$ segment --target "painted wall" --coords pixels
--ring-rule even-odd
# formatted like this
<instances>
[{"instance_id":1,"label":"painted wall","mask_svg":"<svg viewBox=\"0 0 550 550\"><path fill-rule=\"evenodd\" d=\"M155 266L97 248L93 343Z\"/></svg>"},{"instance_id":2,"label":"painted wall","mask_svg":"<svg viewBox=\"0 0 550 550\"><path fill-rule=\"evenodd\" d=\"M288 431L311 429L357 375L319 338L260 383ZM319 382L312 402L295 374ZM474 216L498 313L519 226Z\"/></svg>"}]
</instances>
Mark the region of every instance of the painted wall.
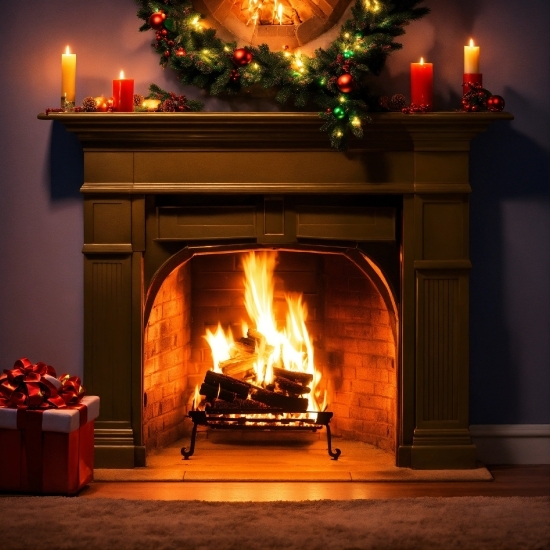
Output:
<instances>
[{"instance_id":1,"label":"painted wall","mask_svg":"<svg viewBox=\"0 0 550 550\"><path fill-rule=\"evenodd\" d=\"M389 94L408 91L408 64L422 56L435 64L436 109L449 110L459 106L462 65L462 47L472 35L481 46L484 83L493 92L504 96L515 121L497 123L472 143L471 176L472 187L471 255L474 266L471 288L471 423L550 423L550 338L549 118L549 46L550 4L545 0L532 0L522 3L511 0L427 0L433 14L407 28L403 50L393 55L383 76L374 82L372 87ZM179 89L174 75L158 67L157 58L150 50L151 34L139 34L135 4L130 0L51 1L29 0L10 4L10 25L4 25L0 38L2 93L0 109L0 350L0 368L8 368L21 356L48 362L62 372L81 373L83 352L82 327L83 293L82 228L82 199L78 191L82 178L82 151L74 136L67 134L61 125L36 120L37 113L58 105L60 92L60 55L68 43L78 55L77 101L88 95L110 94L111 79L122 69L136 80L136 91L145 92L150 81L172 90ZM271 104L258 100L223 101L209 98L207 110L276 110ZM202 92L189 88L187 95L199 98Z\"/></svg>"}]
</instances>

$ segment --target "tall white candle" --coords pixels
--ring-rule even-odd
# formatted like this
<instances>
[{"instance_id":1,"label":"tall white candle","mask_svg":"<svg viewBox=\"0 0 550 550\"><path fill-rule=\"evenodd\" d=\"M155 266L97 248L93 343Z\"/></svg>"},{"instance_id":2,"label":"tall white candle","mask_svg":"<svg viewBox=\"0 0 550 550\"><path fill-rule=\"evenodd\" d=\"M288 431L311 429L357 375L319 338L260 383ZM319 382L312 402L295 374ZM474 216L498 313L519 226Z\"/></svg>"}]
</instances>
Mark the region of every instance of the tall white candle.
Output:
<instances>
[{"instance_id":1,"label":"tall white candle","mask_svg":"<svg viewBox=\"0 0 550 550\"><path fill-rule=\"evenodd\" d=\"M474 42L471 38L469 46L464 46L464 74L476 74L480 73L479 68L480 48L478 46L474 46Z\"/></svg>"},{"instance_id":2,"label":"tall white candle","mask_svg":"<svg viewBox=\"0 0 550 550\"><path fill-rule=\"evenodd\" d=\"M61 106L64 107L66 102L74 104L75 103L76 81L76 54L70 53L70 49L67 45L66 53L62 54L62 74L61 97Z\"/></svg>"}]
</instances>

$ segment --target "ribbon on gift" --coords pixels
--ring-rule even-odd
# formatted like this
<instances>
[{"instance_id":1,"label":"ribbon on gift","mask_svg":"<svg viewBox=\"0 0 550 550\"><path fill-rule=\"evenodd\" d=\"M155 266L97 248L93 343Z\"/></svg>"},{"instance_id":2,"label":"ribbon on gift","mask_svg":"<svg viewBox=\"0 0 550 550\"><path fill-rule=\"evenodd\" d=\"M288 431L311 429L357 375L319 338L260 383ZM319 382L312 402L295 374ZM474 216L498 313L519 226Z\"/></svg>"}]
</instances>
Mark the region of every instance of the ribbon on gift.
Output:
<instances>
[{"instance_id":1,"label":"ribbon on gift","mask_svg":"<svg viewBox=\"0 0 550 550\"><path fill-rule=\"evenodd\" d=\"M86 391L79 377L65 374L58 378L55 369L51 366L41 362L34 364L27 358L21 358L15 362L13 369L4 371L0 376L0 407L17 408L17 428L25 431L25 445L28 483L30 491L42 491L43 466L42 453L43 448L42 435L42 423L44 411L51 409L70 408L79 410L81 426L87 423L87 406L80 402Z\"/></svg>"},{"instance_id":2,"label":"ribbon on gift","mask_svg":"<svg viewBox=\"0 0 550 550\"><path fill-rule=\"evenodd\" d=\"M40 409L62 408L71 405L77 405L86 392L79 377L65 374L58 379L54 368L46 363L40 362L33 364L26 358L21 358L15 362L13 369L4 371L0 376L0 407Z\"/></svg>"}]
</instances>

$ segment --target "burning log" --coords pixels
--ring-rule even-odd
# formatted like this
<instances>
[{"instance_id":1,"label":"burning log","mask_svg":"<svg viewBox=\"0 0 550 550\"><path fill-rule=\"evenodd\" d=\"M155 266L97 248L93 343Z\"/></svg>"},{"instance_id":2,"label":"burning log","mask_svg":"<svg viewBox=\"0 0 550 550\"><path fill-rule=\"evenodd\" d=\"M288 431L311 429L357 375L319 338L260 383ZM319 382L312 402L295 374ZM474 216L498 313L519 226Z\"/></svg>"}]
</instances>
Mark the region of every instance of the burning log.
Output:
<instances>
[{"instance_id":1,"label":"burning log","mask_svg":"<svg viewBox=\"0 0 550 550\"><path fill-rule=\"evenodd\" d=\"M256 342L257 349L259 354L268 356L274 351L274 347L268 344L266 338L262 333L255 329L249 327L248 332L248 339L251 339Z\"/></svg>"},{"instance_id":2,"label":"burning log","mask_svg":"<svg viewBox=\"0 0 550 550\"><path fill-rule=\"evenodd\" d=\"M256 344L255 339L251 338L244 337L234 343L231 351L232 357L240 357L246 355L254 354L256 350L255 348Z\"/></svg>"},{"instance_id":3,"label":"burning log","mask_svg":"<svg viewBox=\"0 0 550 550\"><path fill-rule=\"evenodd\" d=\"M242 410L251 410L260 409L268 411L270 408L269 406L261 402L250 399L243 399L237 398L232 402L230 403L219 399L215 399L211 402L207 403L205 407L206 410L229 409Z\"/></svg>"},{"instance_id":4,"label":"burning log","mask_svg":"<svg viewBox=\"0 0 550 550\"><path fill-rule=\"evenodd\" d=\"M296 371L292 371L281 368L275 367L274 366L273 371L274 376L284 378L295 382L305 386L313 381L313 375L308 373Z\"/></svg>"},{"instance_id":5,"label":"burning log","mask_svg":"<svg viewBox=\"0 0 550 550\"><path fill-rule=\"evenodd\" d=\"M276 388L280 390L296 396L307 394L311 392L310 388L302 385L286 378L278 376L274 380Z\"/></svg>"},{"instance_id":6,"label":"burning log","mask_svg":"<svg viewBox=\"0 0 550 550\"><path fill-rule=\"evenodd\" d=\"M255 354L245 357L238 357L219 362L219 367L223 370L224 374L232 377L236 375L242 374L243 376L254 368L254 364L258 361L258 356Z\"/></svg>"},{"instance_id":7,"label":"burning log","mask_svg":"<svg viewBox=\"0 0 550 550\"><path fill-rule=\"evenodd\" d=\"M296 397L290 397L277 393L262 389L258 389L254 388L251 393L251 398L272 407L281 408L287 411L294 411L298 412L307 411L308 405L308 399Z\"/></svg>"},{"instance_id":8,"label":"burning log","mask_svg":"<svg viewBox=\"0 0 550 550\"><path fill-rule=\"evenodd\" d=\"M237 395L233 392L223 389L219 386L215 386L203 383L200 388L199 393L209 399L218 399L224 402L233 402Z\"/></svg>"},{"instance_id":9,"label":"burning log","mask_svg":"<svg viewBox=\"0 0 550 550\"><path fill-rule=\"evenodd\" d=\"M223 389L232 392L242 399L246 399L250 390L251 385L245 382L226 375L214 372L209 370L206 373L204 381L205 384L216 387L220 386Z\"/></svg>"}]
</instances>

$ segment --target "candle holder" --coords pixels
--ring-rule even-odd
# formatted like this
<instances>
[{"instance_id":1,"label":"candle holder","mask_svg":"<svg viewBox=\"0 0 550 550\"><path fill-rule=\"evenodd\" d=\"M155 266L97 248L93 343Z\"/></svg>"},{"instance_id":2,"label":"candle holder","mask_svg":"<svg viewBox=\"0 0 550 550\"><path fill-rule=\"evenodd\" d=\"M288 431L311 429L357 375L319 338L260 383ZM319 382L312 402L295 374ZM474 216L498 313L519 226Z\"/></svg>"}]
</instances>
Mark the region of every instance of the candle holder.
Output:
<instances>
[{"instance_id":1,"label":"candle holder","mask_svg":"<svg viewBox=\"0 0 550 550\"><path fill-rule=\"evenodd\" d=\"M463 95L469 92L472 88L472 84L478 85L481 87L483 86L482 79L482 73L463 73L463 82L462 86L463 90Z\"/></svg>"},{"instance_id":2,"label":"candle holder","mask_svg":"<svg viewBox=\"0 0 550 550\"><path fill-rule=\"evenodd\" d=\"M68 101L65 96L61 96L61 108L62 108L64 112L74 112L75 108L75 101Z\"/></svg>"}]
</instances>

